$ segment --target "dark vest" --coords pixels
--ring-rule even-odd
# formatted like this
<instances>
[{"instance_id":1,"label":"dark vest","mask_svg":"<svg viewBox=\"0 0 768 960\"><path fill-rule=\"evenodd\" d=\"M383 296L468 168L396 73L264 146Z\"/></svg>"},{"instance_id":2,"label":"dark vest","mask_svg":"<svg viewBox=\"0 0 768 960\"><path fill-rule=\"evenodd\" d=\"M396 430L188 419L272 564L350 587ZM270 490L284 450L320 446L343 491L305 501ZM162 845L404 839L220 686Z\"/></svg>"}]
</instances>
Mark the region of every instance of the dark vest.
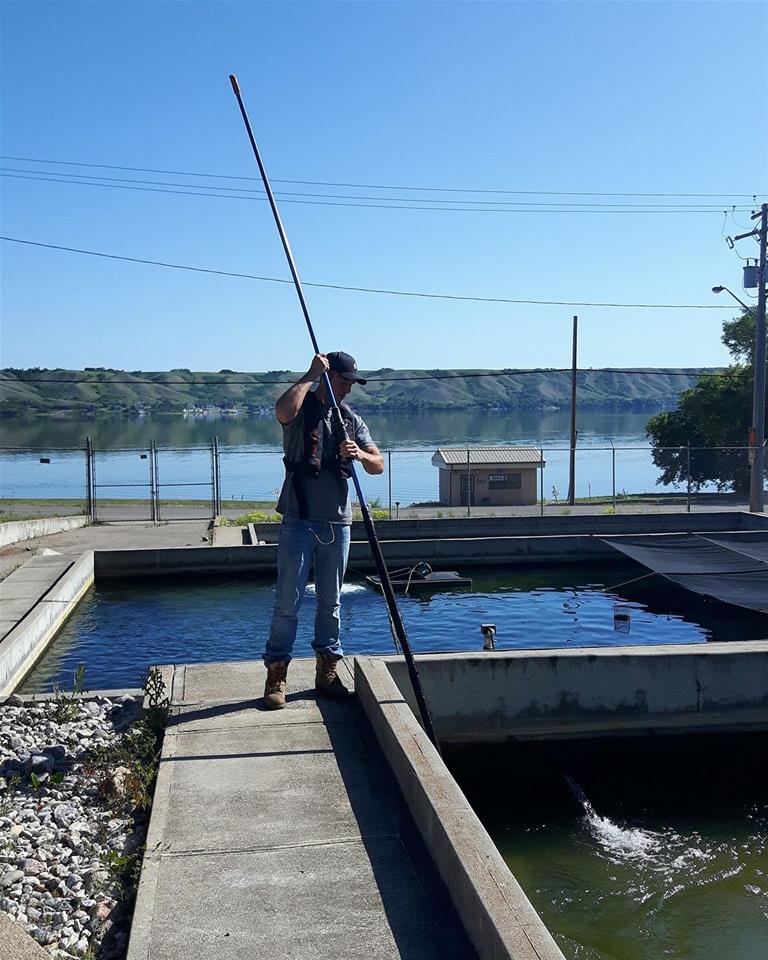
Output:
<instances>
[{"instance_id":1,"label":"dark vest","mask_svg":"<svg viewBox=\"0 0 768 960\"><path fill-rule=\"evenodd\" d=\"M331 471L339 481L350 479L351 475L349 461L340 458L338 452L339 445L345 439L343 431L335 416L332 416L330 429L323 414L323 409L314 391L308 393L302 405L303 423L303 452L300 460L289 460L286 455L283 459L284 465L292 483L301 518L306 519L308 512L306 489L307 481L318 477L322 471ZM352 421L352 410L342 402L339 406L342 419L348 422Z\"/></svg>"}]
</instances>

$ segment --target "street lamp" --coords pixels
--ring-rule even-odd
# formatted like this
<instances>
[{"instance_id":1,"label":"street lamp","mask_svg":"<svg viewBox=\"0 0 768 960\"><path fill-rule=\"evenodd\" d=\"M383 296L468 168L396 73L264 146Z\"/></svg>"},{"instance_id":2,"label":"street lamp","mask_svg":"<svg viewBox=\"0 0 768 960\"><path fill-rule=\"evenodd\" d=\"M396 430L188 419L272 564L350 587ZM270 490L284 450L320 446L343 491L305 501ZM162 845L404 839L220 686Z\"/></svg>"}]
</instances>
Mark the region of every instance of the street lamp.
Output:
<instances>
[{"instance_id":1,"label":"street lamp","mask_svg":"<svg viewBox=\"0 0 768 960\"><path fill-rule=\"evenodd\" d=\"M737 296L728 288L722 285L712 287L712 293L719 294L724 291L726 292L754 317L756 317L754 310Z\"/></svg>"},{"instance_id":2,"label":"street lamp","mask_svg":"<svg viewBox=\"0 0 768 960\"><path fill-rule=\"evenodd\" d=\"M763 512L764 500L765 426L766 378L766 335L764 314L757 313L728 288L721 285L712 287L712 293L718 294L725 291L747 311L755 320L754 378L751 441L750 445L754 444L751 468L750 497L750 512Z\"/></svg>"}]
</instances>

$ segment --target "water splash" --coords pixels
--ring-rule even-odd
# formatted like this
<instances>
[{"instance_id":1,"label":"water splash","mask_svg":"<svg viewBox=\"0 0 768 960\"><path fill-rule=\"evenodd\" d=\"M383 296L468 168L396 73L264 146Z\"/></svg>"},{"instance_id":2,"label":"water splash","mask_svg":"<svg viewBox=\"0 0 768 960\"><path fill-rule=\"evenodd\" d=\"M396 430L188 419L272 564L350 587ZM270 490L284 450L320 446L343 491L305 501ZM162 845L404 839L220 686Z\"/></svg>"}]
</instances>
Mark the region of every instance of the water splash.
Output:
<instances>
[{"instance_id":1,"label":"water splash","mask_svg":"<svg viewBox=\"0 0 768 960\"><path fill-rule=\"evenodd\" d=\"M344 595L364 593L368 592L366 587L362 584L356 583L343 583L341 590L341 594ZM308 583L306 587L306 594L316 594L316 589L314 583Z\"/></svg>"},{"instance_id":2,"label":"water splash","mask_svg":"<svg viewBox=\"0 0 768 960\"><path fill-rule=\"evenodd\" d=\"M565 773L564 777L572 793L584 812L586 824L592 833L608 854L619 858L648 857L660 848L663 839L661 835L649 830L623 827L608 818L598 815L581 787L572 775Z\"/></svg>"}]
</instances>

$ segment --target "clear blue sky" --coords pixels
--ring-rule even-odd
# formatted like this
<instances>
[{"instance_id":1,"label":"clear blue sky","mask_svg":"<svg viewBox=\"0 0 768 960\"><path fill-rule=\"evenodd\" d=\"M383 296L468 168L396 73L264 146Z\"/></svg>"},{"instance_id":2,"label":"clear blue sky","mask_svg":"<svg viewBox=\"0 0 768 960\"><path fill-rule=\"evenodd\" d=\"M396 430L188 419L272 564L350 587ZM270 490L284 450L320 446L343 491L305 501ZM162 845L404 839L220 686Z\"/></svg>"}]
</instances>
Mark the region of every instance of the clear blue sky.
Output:
<instances>
[{"instance_id":1,"label":"clear blue sky","mask_svg":"<svg viewBox=\"0 0 768 960\"><path fill-rule=\"evenodd\" d=\"M751 204L751 195L768 192L766 47L768 6L754 2L681 2L396 3L3 2L2 154L47 162L2 160L3 168L247 188L255 183L56 165L57 160L252 177L257 174L227 75L237 73L271 179L397 185L389 190L274 184L281 191L436 199L584 203L601 198L404 192L403 186L544 191L750 195L740 199L635 199L642 203ZM571 314L580 314L581 366L709 365L725 362L719 327L735 311L726 297L709 293L714 284L726 284L742 297L741 262L722 237L749 229L748 213L672 213L507 213L382 209L284 203L281 209L301 275L307 281L486 297L650 303L718 304L717 310L669 310L467 303L306 288L321 347L353 351L363 368L561 366L569 363ZM2 243L2 366L303 370L311 351L292 286L183 272ZM33 241L265 276L289 277L266 202L87 186L4 177L2 234ZM738 244L742 256L756 252L756 244ZM604 198L603 203L633 203L629 197Z\"/></svg>"}]
</instances>

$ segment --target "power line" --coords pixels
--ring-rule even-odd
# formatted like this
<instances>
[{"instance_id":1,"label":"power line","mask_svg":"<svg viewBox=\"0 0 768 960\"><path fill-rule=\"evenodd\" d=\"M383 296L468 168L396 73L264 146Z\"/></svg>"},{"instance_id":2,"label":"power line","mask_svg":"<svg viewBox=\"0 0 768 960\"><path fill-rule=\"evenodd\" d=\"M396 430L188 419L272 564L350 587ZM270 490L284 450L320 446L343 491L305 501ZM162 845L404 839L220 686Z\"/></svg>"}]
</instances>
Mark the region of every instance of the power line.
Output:
<instances>
[{"instance_id":1,"label":"power line","mask_svg":"<svg viewBox=\"0 0 768 960\"><path fill-rule=\"evenodd\" d=\"M531 305L549 305L655 309L695 309L724 310L723 305L630 303L542 300L482 297L395 290L303 281L304 286L373 294L468 302L499 303ZM199 267L149 259L124 256L5 236L0 236L2 241L108 259L194 272L291 285L293 280Z\"/></svg>"},{"instance_id":2,"label":"power line","mask_svg":"<svg viewBox=\"0 0 768 960\"><path fill-rule=\"evenodd\" d=\"M166 380L132 378L128 379L72 379L21 377L15 374L10 375L7 369L0 371L9 380L0 380L0 384L11 382L27 384L48 383L91 386L108 385L134 385L141 384L172 387L233 385L248 386L273 385L292 385L297 379L260 379L238 380L229 379L203 380L188 379ZM544 368L511 370L471 371L452 373L437 371L418 376L365 376L366 380L371 383L431 381L439 380L510 377L549 374L571 374L572 367L562 368ZM582 368L575 371L580 374L613 374L676 377L686 377L719 376L723 371L719 369L708 371L688 370L632 369L614 368Z\"/></svg>"},{"instance_id":3,"label":"power line","mask_svg":"<svg viewBox=\"0 0 768 960\"><path fill-rule=\"evenodd\" d=\"M373 209L395 209L446 212L471 212L501 214L698 214L722 213L721 205L713 208L693 207L679 208L673 207L661 207L650 209L632 206L618 208L584 208L580 209L564 208L543 209L539 207L523 207L515 209L460 206L453 207L439 206L415 206L411 203L360 202L335 200L302 200L282 197L281 202L302 205L313 205ZM168 189L161 187L137 186L115 183L108 183L9 173L1 173L3 177L37 182L45 182L122 190L205 197L256 202L265 202L267 198L256 196L235 196L223 193L214 193L197 190ZM749 207L740 207L738 212L748 212ZM433 200L417 202L424 203L441 201Z\"/></svg>"},{"instance_id":4,"label":"power line","mask_svg":"<svg viewBox=\"0 0 768 960\"><path fill-rule=\"evenodd\" d=\"M376 184L330 181L286 179L273 178L272 182L302 185L310 185L353 188L358 189L394 189L425 192L443 192L497 194L526 196L582 196L605 197L656 197L679 198L733 198L751 199L755 204L762 194L756 193L663 193L556 191L532 191L482 188L430 187L396 184ZM173 175L207 177L211 178L261 182L258 178L250 176L241 176L106 164L0 155L0 159L18 162L50 163L59 165Z\"/></svg>"},{"instance_id":5,"label":"power line","mask_svg":"<svg viewBox=\"0 0 768 960\"><path fill-rule=\"evenodd\" d=\"M504 201L474 200L470 202L491 208L580 208L658 210L678 212L688 211L697 212L715 211L728 213L733 211L748 212L750 207L733 205L731 211L722 211L722 205L686 204L602 203L519 201ZM114 184L126 184L167 187L181 187L196 191L210 191L212 185L86 175L80 174L64 174L54 171L40 171L11 167L0 169L0 175L13 178L96 186L108 186ZM275 195L284 198L294 197L379 202L383 201L409 204L406 209L423 209L409 205L414 203L423 204L436 202L434 198L423 199L415 198L363 196L351 194L332 194L277 191ZM216 196L230 194L257 194L249 197L237 197L233 199L265 199L263 191L250 188L216 187L217 193L202 192L203 196ZM469 202L465 200L439 200L440 204L457 206ZM31 177L19 177L18 174L32 174ZM425 209L444 209L442 207ZM65 176L70 179L58 179ZM102 183L92 181L108 181Z\"/></svg>"}]
</instances>

